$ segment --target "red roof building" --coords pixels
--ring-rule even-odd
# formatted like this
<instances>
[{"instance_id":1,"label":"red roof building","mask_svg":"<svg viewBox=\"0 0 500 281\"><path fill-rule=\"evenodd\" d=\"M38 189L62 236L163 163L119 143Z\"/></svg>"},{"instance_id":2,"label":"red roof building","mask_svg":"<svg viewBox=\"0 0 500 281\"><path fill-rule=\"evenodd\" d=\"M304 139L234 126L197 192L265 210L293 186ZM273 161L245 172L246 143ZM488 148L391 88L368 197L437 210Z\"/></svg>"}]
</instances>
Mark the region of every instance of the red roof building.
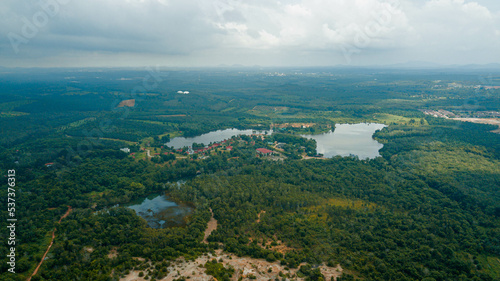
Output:
<instances>
[{"instance_id":1,"label":"red roof building","mask_svg":"<svg viewBox=\"0 0 500 281\"><path fill-rule=\"evenodd\" d=\"M255 150L258 151L256 152L264 155L269 155L273 154L274 151L264 148L259 148Z\"/></svg>"}]
</instances>

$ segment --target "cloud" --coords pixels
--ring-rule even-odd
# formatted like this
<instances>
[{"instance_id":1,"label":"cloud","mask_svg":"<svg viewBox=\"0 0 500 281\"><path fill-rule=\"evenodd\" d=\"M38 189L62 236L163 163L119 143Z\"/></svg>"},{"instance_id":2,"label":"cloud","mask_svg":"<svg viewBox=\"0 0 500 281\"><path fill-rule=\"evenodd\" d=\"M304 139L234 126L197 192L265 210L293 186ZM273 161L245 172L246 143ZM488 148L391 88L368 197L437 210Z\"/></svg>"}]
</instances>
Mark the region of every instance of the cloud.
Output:
<instances>
[{"instance_id":1,"label":"cloud","mask_svg":"<svg viewBox=\"0 0 500 281\"><path fill-rule=\"evenodd\" d=\"M415 48L418 48L421 56L431 58L435 60L441 59L449 63L467 63L476 62L483 63L496 59L491 56L500 45L500 39L495 35L500 23L499 13L495 14L485 7L480 5L476 2L468 2L461 0L433 0L427 2L420 7L414 7L411 11L412 24L416 31L418 38Z\"/></svg>"},{"instance_id":2,"label":"cloud","mask_svg":"<svg viewBox=\"0 0 500 281\"><path fill-rule=\"evenodd\" d=\"M231 0L88 0L84 1L66 0L17 1L13 0L3 0L0 4L0 60L0 64L9 65L50 62L64 64L75 63L75 57L103 62L107 58L109 64L116 64L118 59L134 64L157 62L167 64L171 62L203 65L225 63L294 64L353 63L358 64L396 62L418 59L440 62L464 62L500 60L492 57L500 47L500 11L488 9L488 0L469 1L461 0L300 0L257 0L253 1ZM23 31L26 27L26 22L38 28L34 36L24 36ZM12 37L8 35L16 34L26 39L18 44L18 53L12 46ZM58 3L58 10L51 14L43 7L43 3ZM35 17L45 13L48 20L43 24L35 25L42 17ZM351 53L350 61L346 60L346 51Z\"/></svg>"}]
</instances>

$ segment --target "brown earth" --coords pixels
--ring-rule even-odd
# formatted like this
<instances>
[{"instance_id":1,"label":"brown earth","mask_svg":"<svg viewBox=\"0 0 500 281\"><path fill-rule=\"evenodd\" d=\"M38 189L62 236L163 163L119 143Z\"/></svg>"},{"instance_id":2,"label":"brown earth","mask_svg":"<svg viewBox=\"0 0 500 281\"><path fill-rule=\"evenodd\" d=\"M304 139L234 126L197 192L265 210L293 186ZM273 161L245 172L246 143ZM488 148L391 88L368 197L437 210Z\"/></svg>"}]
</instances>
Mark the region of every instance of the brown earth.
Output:
<instances>
[{"instance_id":1,"label":"brown earth","mask_svg":"<svg viewBox=\"0 0 500 281\"><path fill-rule=\"evenodd\" d=\"M109 259L113 259L117 257L118 257L118 255L117 248L115 247L111 249L107 256Z\"/></svg>"},{"instance_id":2,"label":"brown earth","mask_svg":"<svg viewBox=\"0 0 500 281\"><path fill-rule=\"evenodd\" d=\"M235 255L222 252L222 250L216 250L215 255L209 254L199 257L193 261L186 261L181 257L171 264L167 269L169 274L160 281L170 281L183 276L190 280L197 281L205 281L214 280L214 278L206 274L203 265L210 260L214 259L221 260L225 267L232 266L235 270L231 280L238 280L241 276L243 280L255 276L254 280L274 280L279 277L280 272L285 275L288 275L287 279L305 280L296 276L298 269L287 269L278 262L269 262L265 260L249 258L250 257L239 257ZM339 265L336 267L329 267L321 264L320 269L326 280L337 279L342 273L342 269ZM138 276L140 271L133 271L119 281L144 281L147 279ZM146 270L143 275L146 275Z\"/></svg>"},{"instance_id":3,"label":"brown earth","mask_svg":"<svg viewBox=\"0 0 500 281\"><path fill-rule=\"evenodd\" d=\"M89 253L92 253L94 250L94 248L89 246L88 247L84 247L83 250Z\"/></svg>"},{"instance_id":4,"label":"brown earth","mask_svg":"<svg viewBox=\"0 0 500 281\"><path fill-rule=\"evenodd\" d=\"M208 238L213 231L217 229L217 221L214 217L213 214L212 209L210 209L211 215L211 217L207 225L207 227L204 233L204 236L203 243L208 244L207 238Z\"/></svg>"},{"instance_id":5,"label":"brown earth","mask_svg":"<svg viewBox=\"0 0 500 281\"><path fill-rule=\"evenodd\" d=\"M261 210L258 215L258 220L257 218L256 223L260 223L261 215L266 213L265 210Z\"/></svg>"},{"instance_id":6,"label":"brown earth","mask_svg":"<svg viewBox=\"0 0 500 281\"><path fill-rule=\"evenodd\" d=\"M258 242L257 243L258 246L264 249L268 249L274 251L284 254L299 249L292 248L284 244L283 241L275 239L276 245L272 246L271 243L272 245L273 240L267 240L264 246L262 243ZM250 245L254 240L254 238L250 237L249 238L250 242L247 244Z\"/></svg>"},{"instance_id":7,"label":"brown earth","mask_svg":"<svg viewBox=\"0 0 500 281\"><path fill-rule=\"evenodd\" d=\"M452 118L453 120L457 120L465 122L469 122L482 124L497 125L499 128L495 130L494 130L490 132L499 133L500 135L500 119L492 118Z\"/></svg>"},{"instance_id":8,"label":"brown earth","mask_svg":"<svg viewBox=\"0 0 500 281\"><path fill-rule=\"evenodd\" d=\"M33 276L35 276L42 265L54 242L55 237L56 228L53 229L51 241L47 248L47 249L42 257L41 261L40 262L33 273L26 281L30 281ZM66 213L62 216L61 217L58 222L60 224L62 220L68 216L72 210L72 206L68 206L68 209Z\"/></svg>"},{"instance_id":9,"label":"brown earth","mask_svg":"<svg viewBox=\"0 0 500 281\"><path fill-rule=\"evenodd\" d=\"M135 99L131 99L129 100L124 100L119 103L117 107L134 107L135 105Z\"/></svg>"}]
</instances>

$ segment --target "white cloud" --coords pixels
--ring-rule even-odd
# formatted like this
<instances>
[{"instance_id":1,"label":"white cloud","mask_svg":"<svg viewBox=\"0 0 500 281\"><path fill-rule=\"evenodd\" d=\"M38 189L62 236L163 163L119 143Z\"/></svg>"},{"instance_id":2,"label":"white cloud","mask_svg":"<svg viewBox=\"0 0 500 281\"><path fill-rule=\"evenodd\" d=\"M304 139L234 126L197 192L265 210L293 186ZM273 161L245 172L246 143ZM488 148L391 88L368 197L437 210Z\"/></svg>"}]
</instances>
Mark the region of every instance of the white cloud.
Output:
<instances>
[{"instance_id":1,"label":"white cloud","mask_svg":"<svg viewBox=\"0 0 500 281\"><path fill-rule=\"evenodd\" d=\"M465 1L461 0L432 0L419 7L412 7L411 12L412 23L419 38L414 47L420 57L426 57L430 59L447 63L471 63L475 62L484 63L488 60L498 62L492 55L500 46L500 41L494 36L497 27L500 22L499 17L485 7L480 5L476 2Z\"/></svg>"},{"instance_id":2,"label":"white cloud","mask_svg":"<svg viewBox=\"0 0 500 281\"><path fill-rule=\"evenodd\" d=\"M202 64L235 63L246 61L263 64L270 62L292 64L300 58L312 64L325 62L324 57L329 57L328 63L346 63L342 50L349 48L356 51L353 63L378 62L399 62L417 59L441 62L466 62L500 60L496 54L500 46L500 11L487 9L488 0L467 1L459 0L258 0L251 1L235 0L100 0L70 1L65 5L61 5L59 11L25 43L19 45L20 53L15 55L7 36L11 32L21 34L25 18L32 22L34 15L42 10L38 1L3 0L0 5L0 58L10 63L50 60L66 60L65 53L93 59L97 57L134 57L140 64L140 58L151 60L156 56L160 63L187 61Z\"/></svg>"}]
</instances>

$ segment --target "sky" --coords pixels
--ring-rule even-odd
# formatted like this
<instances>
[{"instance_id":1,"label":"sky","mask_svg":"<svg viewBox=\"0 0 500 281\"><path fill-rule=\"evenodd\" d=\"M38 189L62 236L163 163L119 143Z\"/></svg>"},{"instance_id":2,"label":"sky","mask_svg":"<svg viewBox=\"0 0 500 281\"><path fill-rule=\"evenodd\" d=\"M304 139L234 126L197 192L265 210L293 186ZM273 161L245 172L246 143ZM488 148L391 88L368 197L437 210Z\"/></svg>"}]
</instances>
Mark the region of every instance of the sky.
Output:
<instances>
[{"instance_id":1,"label":"sky","mask_svg":"<svg viewBox=\"0 0 500 281\"><path fill-rule=\"evenodd\" d=\"M9 67L132 67L155 66L196 67L228 65L263 66L325 66L348 65L356 66L389 65L411 62L418 63L423 62L444 65L452 65L500 63L500 1L495 0L282 0L24 0L0 0L0 66Z\"/></svg>"}]
</instances>

